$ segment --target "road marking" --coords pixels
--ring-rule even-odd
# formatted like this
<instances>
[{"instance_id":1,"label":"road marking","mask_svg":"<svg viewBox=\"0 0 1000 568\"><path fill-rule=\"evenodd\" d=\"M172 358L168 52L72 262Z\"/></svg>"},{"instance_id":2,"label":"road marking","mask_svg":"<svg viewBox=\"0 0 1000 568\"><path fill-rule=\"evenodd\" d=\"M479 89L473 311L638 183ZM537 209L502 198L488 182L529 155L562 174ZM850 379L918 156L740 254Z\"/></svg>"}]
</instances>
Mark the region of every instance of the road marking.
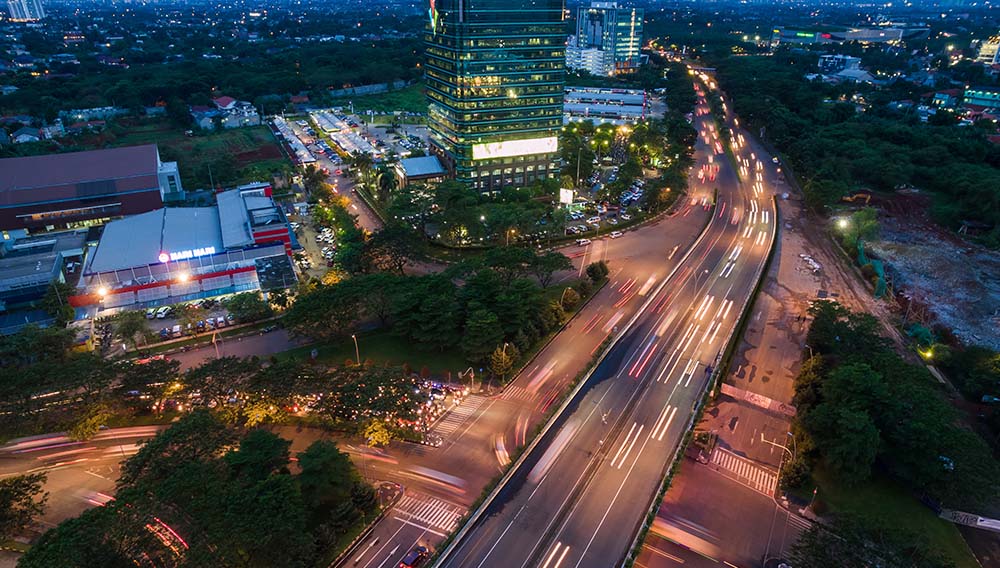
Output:
<instances>
[{"instance_id":1,"label":"road marking","mask_svg":"<svg viewBox=\"0 0 1000 568\"><path fill-rule=\"evenodd\" d=\"M776 489L778 476L776 472L760 466L749 460L720 447L716 447L712 454L711 463L722 469L734 474L739 482L765 495L773 495Z\"/></svg>"},{"instance_id":2,"label":"road marking","mask_svg":"<svg viewBox=\"0 0 1000 568\"><path fill-rule=\"evenodd\" d=\"M672 408L670 404L667 404L660 416L656 425L650 434L650 438L655 438L659 441L662 441L664 436L668 430L673 419L677 411L677 407Z\"/></svg>"},{"instance_id":3,"label":"road marking","mask_svg":"<svg viewBox=\"0 0 1000 568\"><path fill-rule=\"evenodd\" d=\"M621 461L616 467L619 469L621 469L633 448L636 442L639 438L644 428L644 425L640 425L627 449L621 457Z\"/></svg>"},{"instance_id":4,"label":"road marking","mask_svg":"<svg viewBox=\"0 0 1000 568\"><path fill-rule=\"evenodd\" d=\"M612 461L612 467L617 462L624 449L632 435L639 423L634 422L628 434L622 443L620 447L614 457Z\"/></svg>"},{"instance_id":5,"label":"road marking","mask_svg":"<svg viewBox=\"0 0 1000 568\"><path fill-rule=\"evenodd\" d=\"M487 397L476 395L470 395L464 401L447 412L444 417L437 421L429 431L443 438L450 435L455 431L471 416L472 416L487 399Z\"/></svg>"},{"instance_id":6,"label":"road marking","mask_svg":"<svg viewBox=\"0 0 1000 568\"><path fill-rule=\"evenodd\" d=\"M556 557L561 548L563 552L558 557L555 563L551 565L551 568L558 568L564 560L570 549L569 545L566 545L564 549L561 542L556 542L556 543L551 552L542 566L542 568L550 568L550 565Z\"/></svg>"}]
</instances>

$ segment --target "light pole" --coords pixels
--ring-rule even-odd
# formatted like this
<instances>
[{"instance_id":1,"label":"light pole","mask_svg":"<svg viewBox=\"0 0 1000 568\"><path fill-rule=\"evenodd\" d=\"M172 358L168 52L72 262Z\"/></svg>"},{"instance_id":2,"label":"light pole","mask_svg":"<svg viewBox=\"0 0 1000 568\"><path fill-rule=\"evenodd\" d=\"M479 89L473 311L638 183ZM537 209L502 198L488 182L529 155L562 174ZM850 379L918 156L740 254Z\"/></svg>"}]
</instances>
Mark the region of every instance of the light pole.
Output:
<instances>
[{"instance_id":1,"label":"light pole","mask_svg":"<svg viewBox=\"0 0 1000 568\"><path fill-rule=\"evenodd\" d=\"M352 338L354 341L355 346L356 350L356 363L359 367L361 363L360 361L360 357L358 341L357 342L356 334L352 334Z\"/></svg>"},{"instance_id":2,"label":"light pole","mask_svg":"<svg viewBox=\"0 0 1000 568\"><path fill-rule=\"evenodd\" d=\"M512 234L516 234L516 230L512 228L506 232L506 242L505 246L509 246L510 235Z\"/></svg>"},{"instance_id":3,"label":"light pole","mask_svg":"<svg viewBox=\"0 0 1000 568\"><path fill-rule=\"evenodd\" d=\"M787 452L794 462L795 457L794 453L788 447L766 439L763 432L761 432L760 437L762 442L763 442L782 449ZM792 433L788 432L789 436ZM793 438L793 444L794 442L794 436Z\"/></svg>"}]
</instances>

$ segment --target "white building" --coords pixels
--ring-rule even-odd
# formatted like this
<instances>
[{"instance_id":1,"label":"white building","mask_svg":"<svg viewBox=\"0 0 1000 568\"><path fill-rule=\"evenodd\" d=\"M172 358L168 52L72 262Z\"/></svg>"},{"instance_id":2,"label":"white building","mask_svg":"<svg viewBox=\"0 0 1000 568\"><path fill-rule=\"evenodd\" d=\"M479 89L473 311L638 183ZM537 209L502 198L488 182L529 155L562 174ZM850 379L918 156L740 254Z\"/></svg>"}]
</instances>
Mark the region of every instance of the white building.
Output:
<instances>
[{"instance_id":1,"label":"white building","mask_svg":"<svg viewBox=\"0 0 1000 568\"><path fill-rule=\"evenodd\" d=\"M983 41L980 45L976 61L983 64L988 65L1000 64L1000 35L995 35Z\"/></svg>"},{"instance_id":2,"label":"white building","mask_svg":"<svg viewBox=\"0 0 1000 568\"><path fill-rule=\"evenodd\" d=\"M41 20L46 16L41 0L7 0L8 11L12 20L19 22L31 22Z\"/></svg>"}]
</instances>

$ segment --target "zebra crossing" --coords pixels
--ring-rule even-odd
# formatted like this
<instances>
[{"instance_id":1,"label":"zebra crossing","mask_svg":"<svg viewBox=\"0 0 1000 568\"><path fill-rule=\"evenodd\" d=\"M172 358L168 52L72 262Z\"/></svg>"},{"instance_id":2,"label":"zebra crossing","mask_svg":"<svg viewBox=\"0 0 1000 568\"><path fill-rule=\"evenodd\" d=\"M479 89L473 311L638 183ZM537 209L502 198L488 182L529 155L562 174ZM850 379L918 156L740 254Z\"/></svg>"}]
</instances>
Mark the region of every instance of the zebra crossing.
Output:
<instances>
[{"instance_id":1,"label":"zebra crossing","mask_svg":"<svg viewBox=\"0 0 1000 568\"><path fill-rule=\"evenodd\" d=\"M423 497L407 494L402 497L393 510L404 517L395 517L399 520L421 523L431 528L438 529L449 533L456 528L460 519L465 511L456 505L431 497Z\"/></svg>"},{"instance_id":2,"label":"zebra crossing","mask_svg":"<svg viewBox=\"0 0 1000 568\"><path fill-rule=\"evenodd\" d=\"M520 400L529 401L534 399L537 395L526 388L514 385L508 385L498 397L499 399L508 400Z\"/></svg>"},{"instance_id":3,"label":"zebra crossing","mask_svg":"<svg viewBox=\"0 0 1000 568\"><path fill-rule=\"evenodd\" d=\"M773 495L777 487L777 473L760 466L749 460L717 446L712 454L711 463L718 467L736 475L740 482L766 495Z\"/></svg>"},{"instance_id":4,"label":"zebra crossing","mask_svg":"<svg viewBox=\"0 0 1000 568\"><path fill-rule=\"evenodd\" d=\"M487 399L487 397L476 395L470 395L461 403L450 410L440 419L435 423L430 432L442 438L447 437L455 431L465 422L467 418L474 414Z\"/></svg>"}]
</instances>

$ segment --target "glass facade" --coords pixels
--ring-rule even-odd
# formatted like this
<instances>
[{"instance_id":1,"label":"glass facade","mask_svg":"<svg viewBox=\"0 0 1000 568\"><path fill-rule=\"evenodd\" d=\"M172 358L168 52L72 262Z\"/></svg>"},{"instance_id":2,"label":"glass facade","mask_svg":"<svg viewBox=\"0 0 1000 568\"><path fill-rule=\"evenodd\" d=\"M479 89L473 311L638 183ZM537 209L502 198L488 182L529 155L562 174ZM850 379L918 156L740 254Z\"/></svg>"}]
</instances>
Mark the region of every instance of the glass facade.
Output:
<instances>
[{"instance_id":1,"label":"glass facade","mask_svg":"<svg viewBox=\"0 0 1000 568\"><path fill-rule=\"evenodd\" d=\"M492 191L506 185L523 185L558 173L557 153L547 141L557 136L562 125L563 87L565 79L565 42L563 0L430 0L425 35L425 80L429 105L428 114L432 149L460 181L483 191ZM489 152L485 148L500 148L504 150Z\"/></svg>"},{"instance_id":2,"label":"glass facade","mask_svg":"<svg viewBox=\"0 0 1000 568\"><path fill-rule=\"evenodd\" d=\"M577 14L576 46L580 49L597 49L610 55L608 65L614 65L603 74L613 74L632 71L640 64L643 33L644 9L620 7L616 2L593 2L588 6L579 6Z\"/></svg>"}]
</instances>

